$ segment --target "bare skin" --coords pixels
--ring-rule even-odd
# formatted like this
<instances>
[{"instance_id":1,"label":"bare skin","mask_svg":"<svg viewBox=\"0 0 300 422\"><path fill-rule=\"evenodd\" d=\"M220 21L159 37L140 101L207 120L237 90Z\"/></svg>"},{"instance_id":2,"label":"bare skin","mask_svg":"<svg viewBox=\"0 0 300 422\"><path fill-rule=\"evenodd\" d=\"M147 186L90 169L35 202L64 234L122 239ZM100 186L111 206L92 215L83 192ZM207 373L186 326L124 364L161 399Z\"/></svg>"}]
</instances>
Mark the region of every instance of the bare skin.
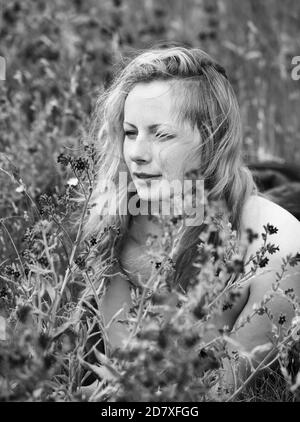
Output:
<instances>
[{"instance_id":1,"label":"bare skin","mask_svg":"<svg viewBox=\"0 0 300 422\"><path fill-rule=\"evenodd\" d=\"M271 241L276 245L280 245L280 251L273 255L269 256L270 261L266 268L260 270L245 286L239 299L230 310L224 312L223 318L217 322L219 327L226 325L234 331L242 319L253 312L253 304L261 302L265 294L270 293L275 279L275 273L280 270L283 258L290 254L294 254L300 251L300 223L288 212L274 203L264 198L257 196L252 196L245 205L242 220L242 229L252 228L253 232L262 233L264 224L270 223L278 228L278 233L273 235ZM237 341L242 349L249 352L255 347L269 342L272 338L272 323L266 315L260 316L256 315L251 321L232 335L232 339ZM125 305L124 310L128 310L131 305L130 284L120 277L116 277L112 281L104 298L102 312L107 323L116 311ZM279 317L282 313L286 315L286 321L284 325L288 326L294 316L294 311L288 301L283 298L274 298L268 305L274 316L274 323L278 322ZM300 278L298 266L289 268L281 285L282 290L293 288L296 294L300 297ZM108 334L112 347L119 347L123 340L128 340L128 333L125 328L116 322L109 327ZM246 261L260 246L263 240L259 239L249 245L246 254ZM139 247L144 246L142 242L143 235L153 228L156 234L158 229L149 222L146 230L144 226L144 232L139 231L139 236L136 240ZM266 354L261 353L253 364L257 365ZM137 228L144 218L144 217L140 217ZM229 345L229 349L236 349ZM267 274L264 270L270 270Z\"/></svg>"},{"instance_id":2,"label":"bare skin","mask_svg":"<svg viewBox=\"0 0 300 422\"><path fill-rule=\"evenodd\" d=\"M224 312L222 318L218 318L214 321L217 329L226 325L232 330L231 339L238 344L238 347L229 343L228 348L229 352L239 349L249 352L257 346L268 343L273 338L272 329L272 323L266 315L255 316L250 322L235 332L235 328L239 326L242 319L252 313L253 305L260 302L266 294L270 293L275 277L275 272L279 271L282 263L281 259L290 254L294 254L300 251L300 223L288 212L274 203L258 196L251 196L245 205L242 216L242 228L244 235L247 228L251 228L255 233L263 233L263 225L270 223L278 228L278 233L272 236L272 243L280 246L280 251L273 255L269 256L270 260L269 265L251 279L241 291L241 295L231 308ZM132 305L130 283L119 275L113 276L102 300L102 312L106 325L121 308L120 320L124 317ZM147 233L160 234L157 225L141 215L133 226L134 242L128 245L133 251L138 262L139 258L137 251L144 247ZM268 306L274 316L274 323L278 326L278 319L281 314L287 315L284 326L288 326L295 315L291 305L286 299L276 297L269 302ZM128 340L129 333L125 326L114 321L107 331L109 341L112 350L121 346ZM300 281L299 266L288 269L285 278L280 285L283 290L293 288L296 294L300 297ZM223 382L232 391L239 386L234 379L229 361L223 360L224 369ZM241 383L250 375L249 366L242 361L240 367L239 375ZM248 248L246 254L246 260L259 249L262 240L255 240ZM254 367L260 364L268 352L257 353L252 363ZM82 392L88 396L92 394L97 386L97 381L91 385L82 388ZM211 333L211 339L218 334L217 330ZM269 273L263 273L265 269L270 269Z\"/></svg>"}]
</instances>

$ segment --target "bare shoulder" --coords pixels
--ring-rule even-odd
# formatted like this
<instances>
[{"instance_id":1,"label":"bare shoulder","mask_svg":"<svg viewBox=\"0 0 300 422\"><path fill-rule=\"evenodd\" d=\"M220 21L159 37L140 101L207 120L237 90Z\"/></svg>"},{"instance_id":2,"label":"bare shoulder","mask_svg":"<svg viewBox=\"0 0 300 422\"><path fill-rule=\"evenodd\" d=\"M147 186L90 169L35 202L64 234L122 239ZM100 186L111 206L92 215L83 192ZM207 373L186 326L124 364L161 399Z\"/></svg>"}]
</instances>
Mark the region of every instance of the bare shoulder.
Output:
<instances>
[{"instance_id":1,"label":"bare shoulder","mask_svg":"<svg viewBox=\"0 0 300 422\"><path fill-rule=\"evenodd\" d=\"M252 283L251 287L259 290L267 288L272 281L274 281L275 273L281 269L282 259L289 255L294 255L300 252L300 222L289 212L275 203L262 196L253 196L249 198L244 207L241 223L242 229L242 236L246 237L246 230L249 228L259 235L259 238L247 247L246 258L252 256L263 244L263 240L260 234L264 232L264 228L268 223L275 227L278 231L270 236L267 241L279 247L279 251L274 254L267 254L268 261L268 265L257 273L268 271L270 276L256 277ZM288 267L288 272L290 282L300 295L300 285L299 264L296 268ZM286 282L286 286L290 287L289 282Z\"/></svg>"},{"instance_id":2,"label":"bare shoulder","mask_svg":"<svg viewBox=\"0 0 300 422\"><path fill-rule=\"evenodd\" d=\"M300 251L300 222L287 211L273 202L261 196L251 196L244 206L241 223L241 232L247 237L247 228L258 234L264 233L264 228L268 223L277 228L278 232L272 234L267 238L267 242L279 247L279 251L273 254L266 253L267 263L257 270L248 282L249 294L247 300L234 325L235 332L232 336L245 350L251 350L256 346L268 343L273 338L273 324L287 328L295 314L294 307L287 297L279 292L293 291L298 299L300 295L300 265L288 266L285 272L282 271L283 258L290 254L294 255ZM266 296L270 298L266 305L272 317L272 320L266 312L262 314L254 314L247 324L240 324L252 314L254 306L259 306ZM246 261L258 251L264 242L261 236L247 246L245 257ZM279 283L279 289L272 288L277 279ZM246 272L253 266L250 264ZM264 354L258 360L262 359Z\"/></svg>"},{"instance_id":3,"label":"bare shoulder","mask_svg":"<svg viewBox=\"0 0 300 422\"><path fill-rule=\"evenodd\" d=\"M263 226L269 223L278 229L277 233L272 235L272 243L279 243L281 252L285 254L300 252L300 223L293 215L283 208L272 201L262 196L252 195L246 203L243 210L241 222L242 230L245 232L249 228L260 235L264 230ZM258 246L259 243L263 243L261 238L255 243L254 247Z\"/></svg>"}]
</instances>

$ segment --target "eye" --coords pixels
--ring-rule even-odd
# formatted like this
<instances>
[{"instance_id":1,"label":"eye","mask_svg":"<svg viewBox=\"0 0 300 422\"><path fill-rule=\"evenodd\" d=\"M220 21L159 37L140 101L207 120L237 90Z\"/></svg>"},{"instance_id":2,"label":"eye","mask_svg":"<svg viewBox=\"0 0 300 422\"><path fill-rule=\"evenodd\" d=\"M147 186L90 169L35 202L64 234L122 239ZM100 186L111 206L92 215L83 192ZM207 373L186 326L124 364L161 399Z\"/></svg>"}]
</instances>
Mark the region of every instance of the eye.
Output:
<instances>
[{"instance_id":1,"label":"eye","mask_svg":"<svg viewBox=\"0 0 300 422\"><path fill-rule=\"evenodd\" d=\"M135 136L136 132L132 131L124 131L125 136L129 138L131 137L129 136Z\"/></svg>"},{"instance_id":2,"label":"eye","mask_svg":"<svg viewBox=\"0 0 300 422\"><path fill-rule=\"evenodd\" d=\"M164 141L172 139L176 136L169 134L162 133L158 133L156 134L157 138L159 138L161 140L166 140Z\"/></svg>"},{"instance_id":3,"label":"eye","mask_svg":"<svg viewBox=\"0 0 300 422\"><path fill-rule=\"evenodd\" d=\"M175 135L163 133L156 133L155 136L161 141L166 141L174 138L175 136ZM136 136L136 132L134 131L126 131L124 130L125 137L132 139Z\"/></svg>"}]
</instances>

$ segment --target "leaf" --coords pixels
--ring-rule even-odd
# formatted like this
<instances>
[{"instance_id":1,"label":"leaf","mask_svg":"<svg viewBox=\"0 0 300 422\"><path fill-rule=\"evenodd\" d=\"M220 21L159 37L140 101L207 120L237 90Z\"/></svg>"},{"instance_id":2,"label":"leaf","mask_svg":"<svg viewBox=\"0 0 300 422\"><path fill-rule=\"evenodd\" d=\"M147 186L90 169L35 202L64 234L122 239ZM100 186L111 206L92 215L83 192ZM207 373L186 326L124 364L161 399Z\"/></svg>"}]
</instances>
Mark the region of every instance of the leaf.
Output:
<instances>
[{"instance_id":1,"label":"leaf","mask_svg":"<svg viewBox=\"0 0 300 422\"><path fill-rule=\"evenodd\" d=\"M107 356L96 349L95 345L93 348L93 351L100 364L101 364L107 368L115 378L119 378L120 376L120 375L116 369L112 366L111 362Z\"/></svg>"},{"instance_id":2,"label":"leaf","mask_svg":"<svg viewBox=\"0 0 300 422\"><path fill-rule=\"evenodd\" d=\"M289 265L292 267L296 266L299 262L300 264L300 253L298 252L293 256L291 256L289 261Z\"/></svg>"},{"instance_id":3,"label":"leaf","mask_svg":"<svg viewBox=\"0 0 300 422\"><path fill-rule=\"evenodd\" d=\"M15 181L18 183L23 182L21 182L20 169L16 167L6 154L2 153L1 153L0 157L1 156L5 157L5 162L9 164L8 168L8 172L13 181ZM4 163L4 158L3 161Z\"/></svg>"},{"instance_id":4,"label":"leaf","mask_svg":"<svg viewBox=\"0 0 300 422\"><path fill-rule=\"evenodd\" d=\"M51 302L53 302L55 298L56 294L55 288L53 287L49 281L50 280L44 279L43 282L45 291L47 292L51 300Z\"/></svg>"},{"instance_id":5,"label":"leaf","mask_svg":"<svg viewBox=\"0 0 300 422\"><path fill-rule=\"evenodd\" d=\"M98 376L100 380L115 381L117 378L108 367L104 366L99 366L92 364L89 363L85 361L79 356L78 357L78 358L81 364L92 371L94 373Z\"/></svg>"},{"instance_id":6,"label":"leaf","mask_svg":"<svg viewBox=\"0 0 300 422\"><path fill-rule=\"evenodd\" d=\"M251 354L252 356L256 356L254 355L259 354L264 353L269 351L273 348L273 344L270 342L260 345L257 346L252 349Z\"/></svg>"},{"instance_id":7,"label":"leaf","mask_svg":"<svg viewBox=\"0 0 300 422\"><path fill-rule=\"evenodd\" d=\"M52 336L52 338L53 340L58 337L65 332L68 328L74 324L74 322L75 321L71 320L62 325L55 330Z\"/></svg>"}]
</instances>

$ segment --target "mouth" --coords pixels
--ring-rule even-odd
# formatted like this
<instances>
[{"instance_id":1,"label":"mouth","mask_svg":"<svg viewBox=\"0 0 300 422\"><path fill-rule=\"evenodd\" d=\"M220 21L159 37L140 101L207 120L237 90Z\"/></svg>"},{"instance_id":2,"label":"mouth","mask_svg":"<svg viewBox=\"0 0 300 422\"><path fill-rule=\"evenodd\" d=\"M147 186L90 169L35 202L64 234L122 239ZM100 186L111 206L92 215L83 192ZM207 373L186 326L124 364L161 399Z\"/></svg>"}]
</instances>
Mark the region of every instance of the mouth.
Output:
<instances>
[{"instance_id":1,"label":"mouth","mask_svg":"<svg viewBox=\"0 0 300 422\"><path fill-rule=\"evenodd\" d=\"M156 175L143 173L135 173L134 171L133 175L139 179L157 179L161 177L161 175L159 174Z\"/></svg>"}]
</instances>

